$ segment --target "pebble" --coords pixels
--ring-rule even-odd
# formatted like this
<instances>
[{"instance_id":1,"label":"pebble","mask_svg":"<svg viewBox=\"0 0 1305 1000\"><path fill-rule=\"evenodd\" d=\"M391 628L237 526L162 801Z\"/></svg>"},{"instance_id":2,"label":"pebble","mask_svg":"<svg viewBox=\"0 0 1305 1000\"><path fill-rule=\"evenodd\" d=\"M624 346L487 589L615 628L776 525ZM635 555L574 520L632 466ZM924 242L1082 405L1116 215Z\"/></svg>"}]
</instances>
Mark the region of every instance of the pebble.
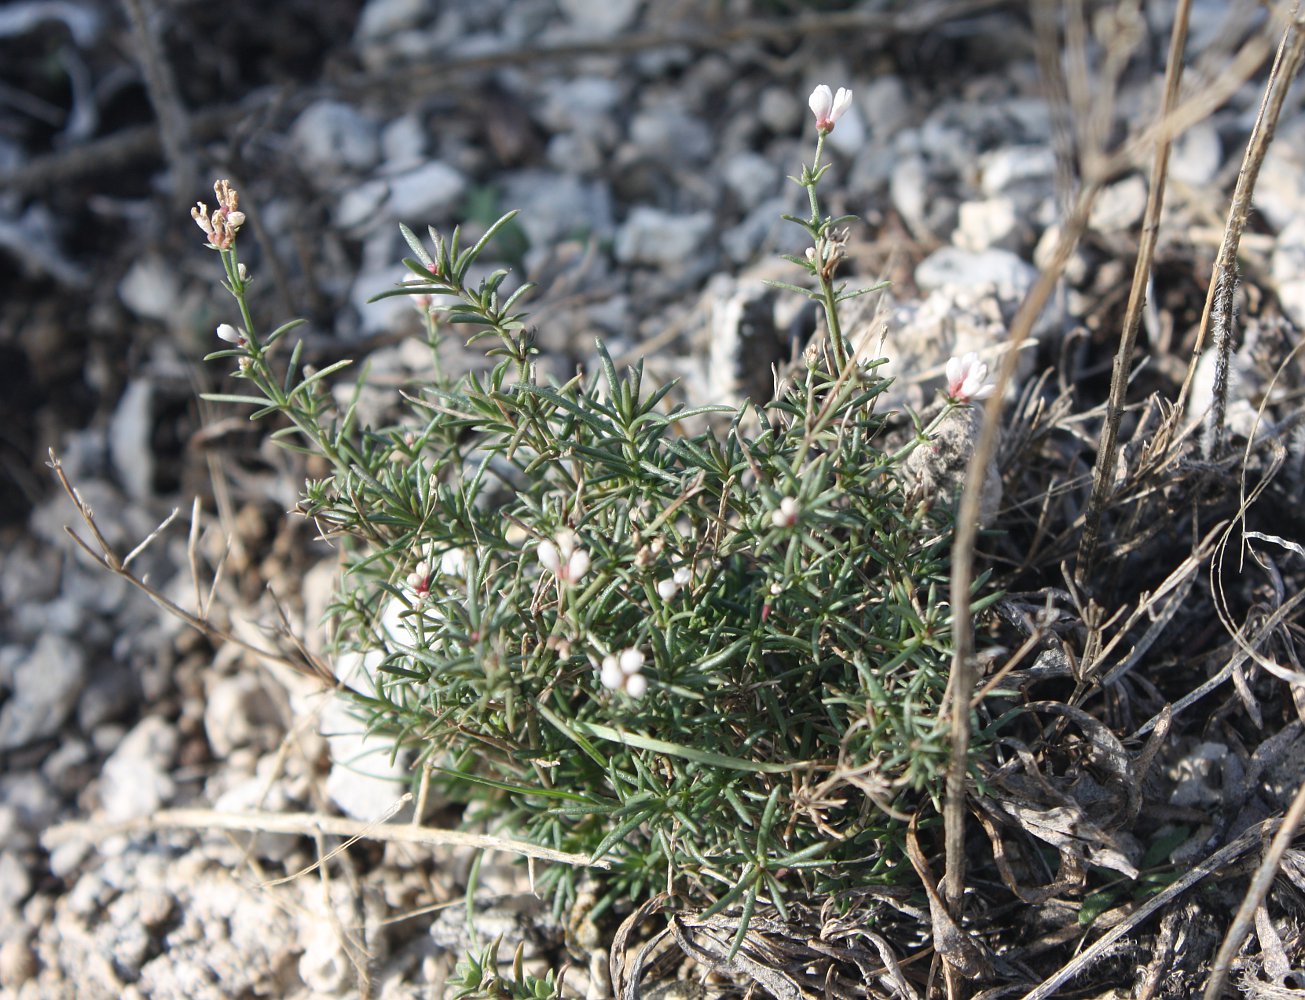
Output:
<instances>
[{"instance_id":1,"label":"pebble","mask_svg":"<svg viewBox=\"0 0 1305 1000\"><path fill-rule=\"evenodd\" d=\"M548 247L579 234L601 238L609 236L613 228L612 202L610 188L602 180L587 181L572 175L552 171L531 169L513 172L503 183L502 205L506 208L521 210L515 221L520 226L532 247Z\"/></svg>"},{"instance_id":2,"label":"pebble","mask_svg":"<svg viewBox=\"0 0 1305 1000\"><path fill-rule=\"evenodd\" d=\"M289 136L302 172L316 185L323 188L331 188L336 178L343 173L361 173L375 166L381 157L377 125L349 104L331 100L322 100L309 105L290 127Z\"/></svg>"},{"instance_id":3,"label":"pebble","mask_svg":"<svg viewBox=\"0 0 1305 1000\"><path fill-rule=\"evenodd\" d=\"M153 254L137 259L118 284L118 295L124 305L138 316L165 323L175 316L181 296L180 275L172 262Z\"/></svg>"},{"instance_id":4,"label":"pebble","mask_svg":"<svg viewBox=\"0 0 1305 1000\"><path fill-rule=\"evenodd\" d=\"M14 750L38 739L56 735L76 705L86 681L86 656L82 648L64 636L48 632L40 637L28 655L13 671L11 696L0 709L0 749Z\"/></svg>"},{"instance_id":5,"label":"pebble","mask_svg":"<svg viewBox=\"0 0 1305 1000\"><path fill-rule=\"evenodd\" d=\"M646 157L678 166L688 163L699 163L707 159L714 149L714 135L704 121L673 105L661 105L640 112L634 116L629 129L629 140Z\"/></svg>"},{"instance_id":6,"label":"pebble","mask_svg":"<svg viewBox=\"0 0 1305 1000\"><path fill-rule=\"evenodd\" d=\"M1015 251L1023 245L1023 226L1011 199L1004 197L996 197L981 201L962 202L958 207L958 224L952 235L952 243L963 250L976 253L995 248Z\"/></svg>"},{"instance_id":7,"label":"pebble","mask_svg":"<svg viewBox=\"0 0 1305 1000\"><path fill-rule=\"evenodd\" d=\"M1305 215L1305 122L1301 116L1293 120L1293 127L1281 128L1270 146L1261 168L1255 191L1255 208L1280 232L1297 219Z\"/></svg>"},{"instance_id":8,"label":"pebble","mask_svg":"<svg viewBox=\"0 0 1305 1000\"><path fill-rule=\"evenodd\" d=\"M121 719L142 701L141 683L137 674L130 669L114 666L105 666L97 671L85 689L78 704L77 716L79 727L85 732L90 732L103 724Z\"/></svg>"},{"instance_id":9,"label":"pebble","mask_svg":"<svg viewBox=\"0 0 1305 1000\"><path fill-rule=\"evenodd\" d=\"M1211 121L1206 120L1196 124L1177 137L1173 145L1168 169L1170 177L1179 182L1196 187L1203 187L1214 182L1224 161L1224 153L1217 128Z\"/></svg>"},{"instance_id":10,"label":"pebble","mask_svg":"<svg viewBox=\"0 0 1305 1000\"><path fill-rule=\"evenodd\" d=\"M948 286L967 288L990 286L1010 297L1020 298L1030 289L1037 276L1036 269L1013 252L999 249L971 252L954 247L942 247L916 265L915 280L918 287L926 292Z\"/></svg>"},{"instance_id":11,"label":"pebble","mask_svg":"<svg viewBox=\"0 0 1305 1000\"><path fill-rule=\"evenodd\" d=\"M752 151L744 151L731 155L721 168L722 177L726 185L744 207L750 209L776 193L780 173L770 159Z\"/></svg>"},{"instance_id":12,"label":"pebble","mask_svg":"<svg viewBox=\"0 0 1305 1000\"><path fill-rule=\"evenodd\" d=\"M326 794L344 814L363 821L377 821L388 815L405 791L409 775L408 754L401 753L391 761L391 748L383 738L366 736L363 725L341 698L332 698L321 713L320 731L326 739L332 763L326 782ZM397 815L410 814L410 806Z\"/></svg>"},{"instance_id":13,"label":"pebble","mask_svg":"<svg viewBox=\"0 0 1305 1000\"><path fill-rule=\"evenodd\" d=\"M557 0L559 8L575 30L584 37L603 38L618 34L633 23L642 6L642 0Z\"/></svg>"},{"instance_id":14,"label":"pebble","mask_svg":"<svg viewBox=\"0 0 1305 1000\"><path fill-rule=\"evenodd\" d=\"M110 822L120 822L147 816L159 810L175 793L175 785L170 773L178 744L177 731L160 716L145 716L124 738L106 762L100 775L99 795L104 818Z\"/></svg>"},{"instance_id":15,"label":"pebble","mask_svg":"<svg viewBox=\"0 0 1305 1000\"><path fill-rule=\"evenodd\" d=\"M699 270L703 261L702 251L715 225L714 213L705 211L688 214L674 214L648 206L636 206L618 232L615 249L617 260L625 264L650 265L669 270Z\"/></svg>"},{"instance_id":16,"label":"pebble","mask_svg":"<svg viewBox=\"0 0 1305 1000\"><path fill-rule=\"evenodd\" d=\"M1284 312L1299 328L1305 328L1305 216L1294 218L1279 234L1271 260L1271 275L1276 284L1279 300Z\"/></svg>"},{"instance_id":17,"label":"pebble","mask_svg":"<svg viewBox=\"0 0 1305 1000\"><path fill-rule=\"evenodd\" d=\"M368 0L360 15L355 33L355 41L359 43L375 42L416 27L429 15L430 9L425 0Z\"/></svg>"},{"instance_id":18,"label":"pebble","mask_svg":"<svg viewBox=\"0 0 1305 1000\"><path fill-rule=\"evenodd\" d=\"M416 231L423 231L427 225L439 223L457 206L467 187L466 178L457 170L443 162L435 161L418 168L389 178L389 196L384 209L387 217L404 222Z\"/></svg>"},{"instance_id":19,"label":"pebble","mask_svg":"<svg viewBox=\"0 0 1305 1000\"><path fill-rule=\"evenodd\" d=\"M154 431L153 406L154 380L143 378L130 381L110 419L108 436L109 452L119 480L129 497L137 501L144 501L152 497L154 462L151 440Z\"/></svg>"},{"instance_id":20,"label":"pebble","mask_svg":"<svg viewBox=\"0 0 1305 1000\"><path fill-rule=\"evenodd\" d=\"M282 731L281 721L265 685L265 679L252 672L242 672L233 676L210 679L207 684L203 718L205 731L214 759L226 759L235 749L252 745L264 748L277 742Z\"/></svg>"},{"instance_id":21,"label":"pebble","mask_svg":"<svg viewBox=\"0 0 1305 1000\"><path fill-rule=\"evenodd\" d=\"M1093 205L1089 221L1090 228L1102 233L1113 233L1131 229L1142 220L1147 200L1147 184L1140 175L1133 174L1102 189Z\"/></svg>"},{"instance_id":22,"label":"pebble","mask_svg":"<svg viewBox=\"0 0 1305 1000\"><path fill-rule=\"evenodd\" d=\"M32 944L32 932L25 928L8 937L0 947L0 986L12 991L17 991L35 976L38 970L38 964Z\"/></svg>"},{"instance_id":23,"label":"pebble","mask_svg":"<svg viewBox=\"0 0 1305 1000\"><path fill-rule=\"evenodd\" d=\"M24 862L17 857L13 851L0 851L0 909L11 911L16 911L31 892L32 886L31 877Z\"/></svg>"},{"instance_id":24,"label":"pebble","mask_svg":"<svg viewBox=\"0 0 1305 1000\"><path fill-rule=\"evenodd\" d=\"M915 489L923 496L944 498L944 502L953 505L958 502L967 476L969 463L982 428L982 411L978 407L970 406L953 410L934 431L930 441L915 448L907 458L906 472ZM1003 488L997 458L994 453L986 468L980 496L979 525L990 523L1000 506Z\"/></svg>"}]
</instances>

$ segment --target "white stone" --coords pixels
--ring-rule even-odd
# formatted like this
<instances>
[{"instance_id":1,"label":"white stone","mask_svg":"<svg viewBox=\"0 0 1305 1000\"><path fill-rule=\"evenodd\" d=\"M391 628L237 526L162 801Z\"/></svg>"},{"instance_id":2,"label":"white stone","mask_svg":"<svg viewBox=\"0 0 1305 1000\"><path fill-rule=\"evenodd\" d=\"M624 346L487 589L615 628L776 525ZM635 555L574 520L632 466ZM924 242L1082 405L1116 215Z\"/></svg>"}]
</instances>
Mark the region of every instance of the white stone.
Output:
<instances>
[{"instance_id":1,"label":"white stone","mask_svg":"<svg viewBox=\"0 0 1305 1000\"><path fill-rule=\"evenodd\" d=\"M804 102L799 100L788 87L772 86L762 90L757 111L760 120L764 126L777 135L786 135L795 131L805 115L809 114Z\"/></svg>"},{"instance_id":2,"label":"white stone","mask_svg":"<svg viewBox=\"0 0 1305 1000\"><path fill-rule=\"evenodd\" d=\"M642 0L558 0L558 6L577 32L586 37L609 37L619 33L631 25L637 16L642 5Z\"/></svg>"},{"instance_id":3,"label":"white stone","mask_svg":"<svg viewBox=\"0 0 1305 1000\"><path fill-rule=\"evenodd\" d=\"M1292 220L1279 234L1271 262L1271 271L1283 311L1297 327L1305 328L1305 215Z\"/></svg>"},{"instance_id":4,"label":"white stone","mask_svg":"<svg viewBox=\"0 0 1305 1000\"><path fill-rule=\"evenodd\" d=\"M980 184L984 193L990 195L1007 194L1014 195L1019 191L1034 187L1040 190L1049 185L1054 177L1056 168L1054 151L1049 147L1039 146L1007 146L986 153L979 157Z\"/></svg>"},{"instance_id":5,"label":"white stone","mask_svg":"<svg viewBox=\"0 0 1305 1000\"><path fill-rule=\"evenodd\" d=\"M269 730L279 735L281 728L278 714L265 686L265 679L251 672L243 672L230 677L218 678L207 684L204 712L204 726L210 748L217 759L226 759L236 748L276 741L275 735L269 739Z\"/></svg>"},{"instance_id":6,"label":"white stone","mask_svg":"<svg viewBox=\"0 0 1305 1000\"><path fill-rule=\"evenodd\" d=\"M855 95L854 101L827 137L826 142L828 146L846 156L852 156L860 152L868 141L867 128Z\"/></svg>"},{"instance_id":7,"label":"white stone","mask_svg":"<svg viewBox=\"0 0 1305 1000\"><path fill-rule=\"evenodd\" d=\"M660 104L635 114L630 124L629 135L630 142L649 158L675 164L706 159L714 150L714 135L704 121L673 105Z\"/></svg>"},{"instance_id":8,"label":"white stone","mask_svg":"<svg viewBox=\"0 0 1305 1000\"><path fill-rule=\"evenodd\" d=\"M684 215L671 214L650 206L636 206L618 232L615 251L618 260L627 264L643 264L669 268L685 264L701 254L703 244L715 227L714 213L705 211Z\"/></svg>"},{"instance_id":9,"label":"white stone","mask_svg":"<svg viewBox=\"0 0 1305 1000\"><path fill-rule=\"evenodd\" d=\"M465 177L453 167L435 160L418 168L389 178L390 195L384 209L390 217L406 223L416 231L420 231L454 209L464 194L467 184Z\"/></svg>"},{"instance_id":10,"label":"white stone","mask_svg":"<svg viewBox=\"0 0 1305 1000\"><path fill-rule=\"evenodd\" d=\"M613 131L613 114L623 97L624 89L618 81L604 77L582 76L576 78L549 82L542 87L544 96L539 112L541 124L556 132L575 131L586 135Z\"/></svg>"},{"instance_id":11,"label":"white stone","mask_svg":"<svg viewBox=\"0 0 1305 1000\"><path fill-rule=\"evenodd\" d=\"M363 821L381 820L389 814L406 790L409 771L406 753L391 759L392 745L381 736L367 736L364 724L342 697L334 697L321 712L320 729L326 740L332 763L326 784L327 795L345 814Z\"/></svg>"},{"instance_id":12,"label":"white stone","mask_svg":"<svg viewBox=\"0 0 1305 1000\"><path fill-rule=\"evenodd\" d=\"M721 167L721 174L726 184L742 203L745 209L751 209L775 194L779 178L779 172L768 158L752 151L741 151L730 156Z\"/></svg>"},{"instance_id":13,"label":"white stone","mask_svg":"<svg viewBox=\"0 0 1305 1000\"><path fill-rule=\"evenodd\" d=\"M393 220L384 209L390 193L389 186L382 180L374 179L349 187L335 203L335 221L340 228L349 229L380 221L389 222Z\"/></svg>"},{"instance_id":14,"label":"white stone","mask_svg":"<svg viewBox=\"0 0 1305 1000\"><path fill-rule=\"evenodd\" d=\"M864 111L871 134L878 139L890 137L914 121L914 111L906 87L901 78L895 75L886 75L877 77L865 85L858 84L854 91L856 106Z\"/></svg>"},{"instance_id":15,"label":"white stone","mask_svg":"<svg viewBox=\"0 0 1305 1000\"><path fill-rule=\"evenodd\" d=\"M430 6L425 0L368 0L359 18L355 36L357 42L369 42L384 38L415 27L429 14Z\"/></svg>"},{"instance_id":16,"label":"white stone","mask_svg":"<svg viewBox=\"0 0 1305 1000\"><path fill-rule=\"evenodd\" d=\"M118 288L119 297L127 308L137 315L149 319L165 322L175 317L181 297L181 285L175 266L159 257L151 255L136 260L120 282ZM203 237L196 228L195 233Z\"/></svg>"},{"instance_id":17,"label":"white stone","mask_svg":"<svg viewBox=\"0 0 1305 1000\"><path fill-rule=\"evenodd\" d=\"M1196 187L1207 185L1214 181L1223 162L1223 150L1217 129L1211 121L1206 120L1196 124L1177 137L1172 148L1168 169L1170 177L1177 181Z\"/></svg>"},{"instance_id":18,"label":"white stone","mask_svg":"<svg viewBox=\"0 0 1305 1000\"><path fill-rule=\"evenodd\" d=\"M962 202L958 208L958 224L952 235L952 242L961 249L977 253L996 247L1008 250L1016 250L1020 246L1021 225L1012 200L1005 197L995 197L981 201Z\"/></svg>"},{"instance_id":19,"label":"white stone","mask_svg":"<svg viewBox=\"0 0 1305 1000\"><path fill-rule=\"evenodd\" d=\"M610 190L602 181L586 181L569 174L543 170L522 170L509 175L504 183L503 202L505 208L520 209L517 219L532 247L548 247L581 233L602 238L610 235L613 223Z\"/></svg>"},{"instance_id":20,"label":"white stone","mask_svg":"<svg viewBox=\"0 0 1305 1000\"><path fill-rule=\"evenodd\" d=\"M380 136L380 143L387 170L392 171L412 168L420 165L425 157L427 142L427 134L425 126L417 115L409 113L392 120L383 127Z\"/></svg>"},{"instance_id":21,"label":"white stone","mask_svg":"<svg viewBox=\"0 0 1305 1000\"><path fill-rule=\"evenodd\" d=\"M1008 296L1021 297L1030 289L1038 274L1034 267L1010 251L995 249L973 253L953 247L942 247L919 263L915 273L916 284L923 291L928 292L948 286L967 288L991 286Z\"/></svg>"},{"instance_id":22,"label":"white stone","mask_svg":"<svg viewBox=\"0 0 1305 1000\"><path fill-rule=\"evenodd\" d=\"M1290 225L1292 221L1305 215L1305 148L1305 140L1292 141L1296 136L1280 132L1269 148L1259 174L1254 197L1254 204L1275 229L1281 230Z\"/></svg>"},{"instance_id":23,"label":"white stone","mask_svg":"<svg viewBox=\"0 0 1305 1000\"><path fill-rule=\"evenodd\" d=\"M48 633L41 636L25 660L19 663L13 673L13 692L0 710L0 749L12 750L40 738L55 735L75 706L86 680L85 654L79 646L58 634Z\"/></svg>"},{"instance_id":24,"label":"white stone","mask_svg":"<svg viewBox=\"0 0 1305 1000\"><path fill-rule=\"evenodd\" d=\"M330 100L323 100L310 105L299 116L290 128L290 140L300 160L301 169L314 180L329 181L343 173L368 171L378 163L380 152L376 124L349 104Z\"/></svg>"},{"instance_id":25,"label":"white stone","mask_svg":"<svg viewBox=\"0 0 1305 1000\"><path fill-rule=\"evenodd\" d=\"M924 159L917 155L903 157L893 166L889 184L889 196L894 207L913 230L923 225L927 208L927 191L928 171Z\"/></svg>"},{"instance_id":26,"label":"white stone","mask_svg":"<svg viewBox=\"0 0 1305 1000\"><path fill-rule=\"evenodd\" d=\"M146 716L124 738L106 762L100 776L99 791L104 818L111 822L120 822L147 816L161 808L175 793L175 785L170 774L178 743L177 731L161 716Z\"/></svg>"},{"instance_id":27,"label":"white stone","mask_svg":"<svg viewBox=\"0 0 1305 1000\"><path fill-rule=\"evenodd\" d=\"M9 851L0 851L0 909L15 910L31 891L31 878L22 862Z\"/></svg>"},{"instance_id":28,"label":"white stone","mask_svg":"<svg viewBox=\"0 0 1305 1000\"><path fill-rule=\"evenodd\" d=\"M153 429L152 409L153 385L149 379L136 379L129 383L118 404L110 421L108 432L109 452L120 482L130 498L143 502L153 494L153 473L154 461L151 440Z\"/></svg>"},{"instance_id":29,"label":"white stone","mask_svg":"<svg viewBox=\"0 0 1305 1000\"><path fill-rule=\"evenodd\" d=\"M1147 201L1147 184L1140 175L1133 174L1101 190L1092 207L1089 224L1092 229L1102 233L1113 233L1130 229L1141 221Z\"/></svg>"}]
</instances>

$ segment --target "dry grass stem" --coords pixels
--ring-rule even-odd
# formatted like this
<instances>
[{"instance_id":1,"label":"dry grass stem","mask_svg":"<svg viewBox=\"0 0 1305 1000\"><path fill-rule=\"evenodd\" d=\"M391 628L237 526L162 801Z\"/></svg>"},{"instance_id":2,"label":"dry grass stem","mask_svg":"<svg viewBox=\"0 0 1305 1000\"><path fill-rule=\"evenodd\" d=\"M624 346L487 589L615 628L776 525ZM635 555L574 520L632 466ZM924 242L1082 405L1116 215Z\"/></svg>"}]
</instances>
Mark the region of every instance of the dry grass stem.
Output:
<instances>
[{"instance_id":1,"label":"dry grass stem","mask_svg":"<svg viewBox=\"0 0 1305 1000\"><path fill-rule=\"evenodd\" d=\"M172 829L233 830L263 833L313 836L319 833L335 836L438 847L470 848L483 851L499 851L579 867L610 868L608 863L577 854L559 851L508 838L404 824L365 822L312 813L234 813L195 808L160 810L151 816L124 823L82 822L60 824L47 831L44 840L52 846L72 840L85 839L97 840L109 836ZM328 855L304 871L310 871L334 855Z\"/></svg>"},{"instance_id":2,"label":"dry grass stem","mask_svg":"<svg viewBox=\"0 0 1305 1000\"><path fill-rule=\"evenodd\" d=\"M1084 525L1079 547L1077 572L1079 581L1090 579L1096 551L1102 516L1115 475L1119 427L1122 419L1133 353L1150 282L1163 204L1172 139L1163 134L1158 139L1150 179L1148 196L1137 257L1119 343L1114 357L1109 397L1093 474L1093 486L1084 517ZM1191 0L1180 0L1174 19L1166 68L1162 118L1172 116L1178 105L1191 4Z\"/></svg>"},{"instance_id":3,"label":"dry grass stem","mask_svg":"<svg viewBox=\"0 0 1305 1000\"><path fill-rule=\"evenodd\" d=\"M1203 1000L1217 1000L1222 994L1232 962L1250 931L1252 921L1267 895L1273 881L1279 871L1283 856L1290 847L1300 824L1305 815L1305 780L1301 781L1290 806L1262 861L1216 956L1203 996Z\"/></svg>"}]
</instances>

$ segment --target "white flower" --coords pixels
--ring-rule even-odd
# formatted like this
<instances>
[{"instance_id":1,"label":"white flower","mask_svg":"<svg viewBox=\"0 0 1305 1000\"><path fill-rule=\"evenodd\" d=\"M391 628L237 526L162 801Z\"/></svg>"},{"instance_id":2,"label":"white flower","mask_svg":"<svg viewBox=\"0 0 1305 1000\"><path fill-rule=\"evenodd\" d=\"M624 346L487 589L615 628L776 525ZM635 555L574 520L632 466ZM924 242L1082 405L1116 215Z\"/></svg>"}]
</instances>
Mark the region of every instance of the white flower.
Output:
<instances>
[{"instance_id":1,"label":"white flower","mask_svg":"<svg viewBox=\"0 0 1305 1000\"><path fill-rule=\"evenodd\" d=\"M227 342L238 345L244 344L245 339L235 327L230 324L224 323L218 326L216 330L216 335L221 339Z\"/></svg>"},{"instance_id":2,"label":"white flower","mask_svg":"<svg viewBox=\"0 0 1305 1000\"><path fill-rule=\"evenodd\" d=\"M825 133L832 131L837 121L841 118L851 105L853 95L851 91L841 87L834 95L828 85L821 84L814 89L809 98L809 106L815 117L818 131Z\"/></svg>"},{"instance_id":3,"label":"white flower","mask_svg":"<svg viewBox=\"0 0 1305 1000\"><path fill-rule=\"evenodd\" d=\"M424 560L418 562L412 572L408 574L406 581L409 587L418 599L422 599L429 595L431 579L430 565Z\"/></svg>"},{"instance_id":4,"label":"white flower","mask_svg":"<svg viewBox=\"0 0 1305 1000\"><path fill-rule=\"evenodd\" d=\"M641 651L635 648L629 648L620 653L618 661L622 674L628 677L640 673L645 661L645 656Z\"/></svg>"},{"instance_id":5,"label":"white flower","mask_svg":"<svg viewBox=\"0 0 1305 1000\"><path fill-rule=\"evenodd\" d=\"M686 567L682 567L674 571L671 577L663 579L656 584L657 592L662 599L668 601L675 597L679 590L691 580L691 571Z\"/></svg>"},{"instance_id":6,"label":"white flower","mask_svg":"<svg viewBox=\"0 0 1305 1000\"><path fill-rule=\"evenodd\" d=\"M636 674L628 677L625 682L625 690L632 698L639 699L646 693L648 685L647 679L640 674Z\"/></svg>"},{"instance_id":7,"label":"white flower","mask_svg":"<svg viewBox=\"0 0 1305 1000\"><path fill-rule=\"evenodd\" d=\"M800 509L797 500L791 497L786 497L781 500L780 506L771 514L772 524L776 527L789 527L796 523Z\"/></svg>"},{"instance_id":8,"label":"white flower","mask_svg":"<svg viewBox=\"0 0 1305 1000\"><path fill-rule=\"evenodd\" d=\"M961 357L952 357L946 364L947 387L946 394L954 403L962 404L989 398L995 390L995 386L987 381L988 367L986 363L981 362L975 352L970 352Z\"/></svg>"},{"instance_id":9,"label":"white flower","mask_svg":"<svg viewBox=\"0 0 1305 1000\"><path fill-rule=\"evenodd\" d=\"M609 654L603 658L600 671L600 678L602 685L610 690L615 690L623 686L625 678L619 667L618 659L615 655Z\"/></svg>"},{"instance_id":10,"label":"white flower","mask_svg":"<svg viewBox=\"0 0 1305 1000\"><path fill-rule=\"evenodd\" d=\"M538 546L538 557L542 565L556 576L560 582L568 584L578 584L586 574L590 566L590 558L587 551L576 546L576 537L574 532L565 529L558 533L553 541L547 540L541 541Z\"/></svg>"},{"instance_id":11,"label":"white flower","mask_svg":"<svg viewBox=\"0 0 1305 1000\"><path fill-rule=\"evenodd\" d=\"M603 658L600 668L600 680L603 686L610 690L623 690L633 698L640 698L647 691L648 681L641 673L645 660L644 654L636 648L628 648L617 654L609 654Z\"/></svg>"}]
</instances>

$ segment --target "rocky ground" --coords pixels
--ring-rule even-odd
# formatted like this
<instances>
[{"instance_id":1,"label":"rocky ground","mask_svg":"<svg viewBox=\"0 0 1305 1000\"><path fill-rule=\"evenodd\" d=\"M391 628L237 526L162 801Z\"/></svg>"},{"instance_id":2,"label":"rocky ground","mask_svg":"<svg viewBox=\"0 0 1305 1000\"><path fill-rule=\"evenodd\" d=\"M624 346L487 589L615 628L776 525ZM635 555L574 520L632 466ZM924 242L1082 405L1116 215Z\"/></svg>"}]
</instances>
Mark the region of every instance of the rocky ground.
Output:
<instances>
[{"instance_id":1,"label":"rocky ground","mask_svg":"<svg viewBox=\"0 0 1305 1000\"><path fill-rule=\"evenodd\" d=\"M856 215L849 252L857 275L894 282L856 329L883 342L902 406L930 406L946 357L974 349L995 360L1019 306L1052 256L1087 151L1121 148L1155 117L1174 4L1087 3L1085 86L1039 62L1038 28L1022 4L974 1L832 3L753 0L340 0L204 5L187 0L29 1L0 7L0 396L0 760L0 989L12 997L435 997L468 943L463 896L474 851L367 838L313 866L340 844L339 831L221 832L207 810L379 818L404 790L402 769L361 741L312 681L235 645L214 643L76 549L64 526L91 536L46 463L53 448L111 546L125 556L176 508L182 512L129 567L161 596L266 650L292 650L287 632L322 650L318 620L332 589L332 552L288 512L312 463L270 445L235 412L197 400L223 384L221 366L203 365L217 323L231 321L218 262L187 215L219 176L233 179L249 217L244 256L259 279L254 305L266 324L305 315L306 360L371 359L372 413L430 364L410 303L366 301L403 277L398 222L479 231L508 208L522 212L497 245L498 261L541 286L532 310L546 362L558 376L590 363L595 336L624 359L644 355L694 403L760 397L809 318L760 282L794 275L776 254L800 252L802 232L778 216L804 210L790 181L814 145L806 96L817 82L852 88L856 103L831 135L830 208ZM1241 250L1243 336L1228 424L1236 435L1281 441L1275 534L1301 539L1300 363L1286 358L1305 323L1305 113L1299 88L1288 96ZM1108 180L1020 365L994 518L1038 496L1017 445L1064 399L1086 414L1104 400L1145 206L1151 146L1140 146ZM1189 360L1229 196L1265 85L1261 68L1177 137L1135 390L1175 396ZM1299 780L1300 722L1282 679L1245 668L1165 746L1157 794L1183 828L1172 850L1243 831L1250 820L1202 828L1202 812L1280 813ZM612 928L548 915L505 854L480 867L476 926L483 946L500 934L540 970L571 961L568 989L603 996ZM1260 3L1194 3L1187 88L1217 92L1235 52L1267 27ZM1302 988L1299 927L1271 923L1248 974L1281 989ZM988 556L1020 588L1069 614L1062 585L998 542ZM1220 668L1190 654L1153 662L1183 677L1145 679L1170 703ZM1126 985L1159 954L1152 926L1102 981ZM1299 549L1274 549L1278 607L1301 572ZM1095 441L1095 425L1057 410L1064 439ZM1192 954L1212 956L1222 929L1189 926ZM1301 619L1289 604L1277 656L1294 657ZM1117 703L1092 706L1124 735L1143 732ZM1043 979L1030 958L1005 974L1024 991ZM1073 555L1028 529L1046 567ZM1210 401L1209 371L1198 372L1192 413ZM452 345L443 363L460 371L477 357ZM664 975L703 979L705 961Z\"/></svg>"}]
</instances>

